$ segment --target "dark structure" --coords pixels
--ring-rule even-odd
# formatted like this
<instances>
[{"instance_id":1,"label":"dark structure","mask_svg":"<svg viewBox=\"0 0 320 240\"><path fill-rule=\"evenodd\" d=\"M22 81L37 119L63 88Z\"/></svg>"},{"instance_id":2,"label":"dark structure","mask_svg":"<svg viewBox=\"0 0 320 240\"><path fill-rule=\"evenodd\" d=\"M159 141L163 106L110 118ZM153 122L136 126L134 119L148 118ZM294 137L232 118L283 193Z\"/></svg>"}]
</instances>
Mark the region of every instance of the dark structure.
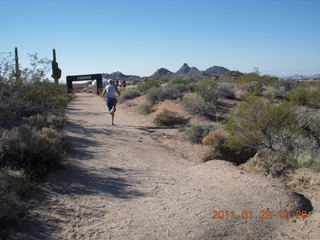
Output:
<instances>
[{"instance_id":1,"label":"dark structure","mask_svg":"<svg viewBox=\"0 0 320 240\"><path fill-rule=\"evenodd\" d=\"M13 75L15 76L16 80L16 81L20 83L21 77L21 72L19 68L19 60L18 53L18 49L16 46L15 51L15 71L13 71Z\"/></svg>"},{"instance_id":2,"label":"dark structure","mask_svg":"<svg viewBox=\"0 0 320 240\"><path fill-rule=\"evenodd\" d=\"M96 80L97 90L97 94L98 96L103 87L102 78L102 74L90 74L86 75L81 75L67 76L66 78L68 93L71 93L73 90L73 81L91 81Z\"/></svg>"},{"instance_id":3,"label":"dark structure","mask_svg":"<svg viewBox=\"0 0 320 240\"><path fill-rule=\"evenodd\" d=\"M56 60L56 54L55 49L53 49L53 53L52 68L52 75L51 75L57 85L59 82L60 77L61 79L61 70L58 66L58 64Z\"/></svg>"}]
</instances>

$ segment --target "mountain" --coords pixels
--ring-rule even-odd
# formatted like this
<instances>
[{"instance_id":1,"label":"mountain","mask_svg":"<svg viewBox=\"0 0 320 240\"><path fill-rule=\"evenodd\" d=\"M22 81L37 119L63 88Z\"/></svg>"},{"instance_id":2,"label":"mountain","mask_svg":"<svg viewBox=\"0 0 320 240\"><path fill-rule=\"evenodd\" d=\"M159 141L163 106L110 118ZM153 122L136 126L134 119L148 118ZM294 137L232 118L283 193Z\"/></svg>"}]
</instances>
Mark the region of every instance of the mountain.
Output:
<instances>
[{"instance_id":1,"label":"mountain","mask_svg":"<svg viewBox=\"0 0 320 240\"><path fill-rule=\"evenodd\" d=\"M195 74L201 73L202 72L195 67L189 67L188 64L184 63L182 66L175 74L180 75Z\"/></svg>"},{"instance_id":2,"label":"mountain","mask_svg":"<svg viewBox=\"0 0 320 240\"><path fill-rule=\"evenodd\" d=\"M109 79L117 80L122 81L124 80L127 81L138 79L141 79L141 77L134 75L126 75L122 73L119 71L109 74L105 73L103 75L104 78Z\"/></svg>"},{"instance_id":3,"label":"mountain","mask_svg":"<svg viewBox=\"0 0 320 240\"><path fill-rule=\"evenodd\" d=\"M312 75L312 78L320 78L320 73L318 74L316 74Z\"/></svg>"},{"instance_id":4,"label":"mountain","mask_svg":"<svg viewBox=\"0 0 320 240\"><path fill-rule=\"evenodd\" d=\"M309 75L301 75L297 74L288 76L283 76L279 78L283 79L296 79L294 80L305 79L320 78L320 72L319 74Z\"/></svg>"},{"instance_id":5,"label":"mountain","mask_svg":"<svg viewBox=\"0 0 320 240\"><path fill-rule=\"evenodd\" d=\"M219 66L213 66L209 68L202 72L204 76L210 77L211 76L218 76L222 74L222 73L229 72L230 70L226 68Z\"/></svg>"},{"instance_id":6,"label":"mountain","mask_svg":"<svg viewBox=\"0 0 320 240\"><path fill-rule=\"evenodd\" d=\"M169 78L171 77L173 73L167 69L165 68L161 68L159 69L149 77L155 79L160 79Z\"/></svg>"},{"instance_id":7,"label":"mountain","mask_svg":"<svg viewBox=\"0 0 320 240\"><path fill-rule=\"evenodd\" d=\"M195 67L189 67L188 64L184 63L182 67L175 73L175 75L192 77L195 78L203 78L215 76L219 76L223 73L229 72L230 70L226 68L218 66L213 66L209 68L204 71L201 71Z\"/></svg>"},{"instance_id":8,"label":"mountain","mask_svg":"<svg viewBox=\"0 0 320 240\"><path fill-rule=\"evenodd\" d=\"M156 80L158 79L167 80L171 78L172 77L185 77L195 79L201 79L215 76L217 77L223 74L230 72L228 69L220 66L213 66L201 72L198 68L194 67L190 67L187 63L184 63L178 71L174 73L165 68L160 68L150 76L148 78ZM107 79L111 79L123 81L123 80L128 81L139 80L143 79L139 76L133 75L126 75L122 73L119 71L110 74L106 73L103 74L103 77Z\"/></svg>"}]
</instances>

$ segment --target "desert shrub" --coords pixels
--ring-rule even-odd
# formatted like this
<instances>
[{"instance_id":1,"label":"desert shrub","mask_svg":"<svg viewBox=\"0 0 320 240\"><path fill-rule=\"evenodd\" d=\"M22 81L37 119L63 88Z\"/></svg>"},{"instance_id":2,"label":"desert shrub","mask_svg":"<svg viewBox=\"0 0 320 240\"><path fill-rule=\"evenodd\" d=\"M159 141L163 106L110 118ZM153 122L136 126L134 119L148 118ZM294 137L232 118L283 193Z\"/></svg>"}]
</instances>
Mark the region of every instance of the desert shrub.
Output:
<instances>
[{"instance_id":1,"label":"desert shrub","mask_svg":"<svg viewBox=\"0 0 320 240\"><path fill-rule=\"evenodd\" d=\"M62 131L66 122L66 118L62 115L51 115L53 114L46 115L36 114L38 115L33 115L27 118L24 118L24 122L29 126L35 129L40 131L44 128L52 128L58 131Z\"/></svg>"},{"instance_id":2,"label":"desert shrub","mask_svg":"<svg viewBox=\"0 0 320 240\"><path fill-rule=\"evenodd\" d=\"M182 124L186 122L186 119L185 119L176 113L165 109L155 117L154 121L153 121L155 125L160 126L169 126L178 124Z\"/></svg>"},{"instance_id":3,"label":"desert shrub","mask_svg":"<svg viewBox=\"0 0 320 240\"><path fill-rule=\"evenodd\" d=\"M149 102L147 102L145 103L140 105L138 109L138 110L141 114L146 115L154 111L153 106L153 104Z\"/></svg>"},{"instance_id":4,"label":"desert shrub","mask_svg":"<svg viewBox=\"0 0 320 240\"><path fill-rule=\"evenodd\" d=\"M43 176L48 172L55 169L60 166L60 161L64 158L65 152L65 146L63 134L49 128L44 128L39 132L25 125L23 125L8 131L4 131L0 139L0 167L19 170L23 170L25 174L33 178L38 178Z\"/></svg>"},{"instance_id":5,"label":"desert shrub","mask_svg":"<svg viewBox=\"0 0 320 240\"><path fill-rule=\"evenodd\" d=\"M288 92L287 97L289 101L295 104L312 107L315 108L319 108L320 106L320 88L309 88L302 86L299 87L292 91Z\"/></svg>"},{"instance_id":6,"label":"desert shrub","mask_svg":"<svg viewBox=\"0 0 320 240\"><path fill-rule=\"evenodd\" d=\"M135 79L132 81L132 85L137 85L142 83L142 80L140 79Z\"/></svg>"},{"instance_id":7,"label":"desert shrub","mask_svg":"<svg viewBox=\"0 0 320 240\"><path fill-rule=\"evenodd\" d=\"M0 196L12 199L18 199L24 196L28 191L34 187L34 184L31 182L29 180L21 171L6 170L2 170L0 173L1 173L0 178Z\"/></svg>"},{"instance_id":8,"label":"desert shrub","mask_svg":"<svg viewBox=\"0 0 320 240\"><path fill-rule=\"evenodd\" d=\"M276 89L283 88L283 90L286 94L286 92L294 90L296 87L297 89L298 84L296 80L279 80L274 82L273 87Z\"/></svg>"},{"instance_id":9,"label":"desert shrub","mask_svg":"<svg viewBox=\"0 0 320 240\"><path fill-rule=\"evenodd\" d=\"M192 80L190 79L183 78L179 77L175 77L171 79L170 78L169 84L172 85L186 85L192 82Z\"/></svg>"},{"instance_id":10,"label":"desert shrub","mask_svg":"<svg viewBox=\"0 0 320 240\"><path fill-rule=\"evenodd\" d=\"M138 86L138 90L145 93L148 90L153 87L160 87L160 82L155 80L147 80L146 82L139 85Z\"/></svg>"},{"instance_id":11,"label":"desert shrub","mask_svg":"<svg viewBox=\"0 0 320 240\"><path fill-rule=\"evenodd\" d=\"M131 88L127 89L121 92L121 94L119 98L119 102L121 103L135 98L141 96L141 92L138 89L134 88Z\"/></svg>"},{"instance_id":12,"label":"desert shrub","mask_svg":"<svg viewBox=\"0 0 320 240\"><path fill-rule=\"evenodd\" d=\"M202 143L204 144L213 146L217 148L221 148L225 142L227 136L228 136L227 132L220 128L212 130L202 139Z\"/></svg>"},{"instance_id":13,"label":"desert shrub","mask_svg":"<svg viewBox=\"0 0 320 240\"><path fill-rule=\"evenodd\" d=\"M292 152L284 151L270 151L270 149L260 149L256 154L253 159L253 163L259 171L265 173L263 174L269 175L269 174L275 177L279 177L286 174L288 170L295 168L295 166L297 161Z\"/></svg>"},{"instance_id":14,"label":"desert shrub","mask_svg":"<svg viewBox=\"0 0 320 240\"><path fill-rule=\"evenodd\" d=\"M261 84L265 86L269 86L274 84L275 82L279 80L279 78L273 76L265 75L261 76L260 73L256 71L256 72L247 73L242 75L237 79L237 83L239 84L256 82Z\"/></svg>"},{"instance_id":15,"label":"desert shrub","mask_svg":"<svg viewBox=\"0 0 320 240\"><path fill-rule=\"evenodd\" d=\"M157 87L153 87L147 91L146 96L147 100L152 103L154 103L166 100L167 99L175 99L180 98L184 95L183 94L184 87L180 85L171 85L173 86L168 85L170 86L161 87L155 88Z\"/></svg>"},{"instance_id":16,"label":"desert shrub","mask_svg":"<svg viewBox=\"0 0 320 240\"><path fill-rule=\"evenodd\" d=\"M194 99L187 98L183 98L182 104L185 110L192 114L193 114L205 117L215 121L219 119L219 118L217 114L217 108L215 104L213 103L207 102L202 99L202 98L199 97Z\"/></svg>"},{"instance_id":17,"label":"desert shrub","mask_svg":"<svg viewBox=\"0 0 320 240\"><path fill-rule=\"evenodd\" d=\"M245 98L249 96L261 96L263 92L265 89L262 83L260 82L252 82L247 84L246 84L242 87L245 91L246 89L247 94L244 95L244 99Z\"/></svg>"},{"instance_id":18,"label":"desert shrub","mask_svg":"<svg viewBox=\"0 0 320 240\"><path fill-rule=\"evenodd\" d=\"M57 84L50 82L42 81L44 82L34 82L27 84L21 89L19 90L18 94L22 96L22 97L30 102L37 107L38 113L58 113L64 110L71 99L71 96L66 93L65 86Z\"/></svg>"},{"instance_id":19,"label":"desert shrub","mask_svg":"<svg viewBox=\"0 0 320 240\"><path fill-rule=\"evenodd\" d=\"M318 108L320 107L320 88L316 89L315 89L311 91L310 97L309 101L308 106Z\"/></svg>"},{"instance_id":20,"label":"desert shrub","mask_svg":"<svg viewBox=\"0 0 320 240\"><path fill-rule=\"evenodd\" d=\"M163 92L163 88L159 87L153 87L149 89L146 94L147 101L148 101L153 104L160 100L162 98Z\"/></svg>"},{"instance_id":21,"label":"desert shrub","mask_svg":"<svg viewBox=\"0 0 320 240\"><path fill-rule=\"evenodd\" d=\"M235 99L235 94L234 90L229 88L230 87L223 86L218 88L218 93L220 97L223 97L229 99Z\"/></svg>"},{"instance_id":22,"label":"desert shrub","mask_svg":"<svg viewBox=\"0 0 320 240\"><path fill-rule=\"evenodd\" d=\"M202 142L202 139L214 128L211 126L192 126L190 127L185 129L183 133L186 140L190 141L192 143L198 143L198 144Z\"/></svg>"},{"instance_id":23,"label":"desert shrub","mask_svg":"<svg viewBox=\"0 0 320 240\"><path fill-rule=\"evenodd\" d=\"M1 82L0 83L0 103L1 101L0 108L0 128L10 128L15 126L20 122L22 121L23 117L30 116L36 113L37 111L37 107L33 105L30 101L25 100L20 96L12 91L8 85Z\"/></svg>"},{"instance_id":24,"label":"desert shrub","mask_svg":"<svg viewBox=\"0 0 320 240\"><path fill-rule=\"evenodd\" d=\"M289 92L287 95L288 100L296 104L303 105L307 105L309 103L310 99L311 93L306 87L301 86L299 87L293 91Z\"/></svg>"},{"instance_id":25,"label":"desert shrub","mask_svg":"<svg viewBox=\"0 0 320 240\"><path fill-rule=\"evenodd\" d=\"M217 83L214 81L209 79L206 79L199 81L197 85L194 86L194 90L207 102L217 102L219 95L217 88Z\"/></svg>"},{"instance_id":26,"label":"desert shrub","mask_svg":"<svg viewBox=\"0 0 320 240\"><path fill-rule=\"evenodd\" d=\"M218 129L211 130L208 134L208 135L203 138L202 143L208 145L212 146L215 149L216 153L216 158L217 158L233 162L234 163L239 164L245 162L255 154L255 150L251 148L243 146L242 147L235 150L230 148L226 145L227 137L230 135L222 128L216 128Z\"/></svg>"},{"instance_id":27,"label":"desert shrub","mask_svg":"<svg viewBox=\"0 0 320 240\"><path fill-rule=\"evenodd\" d=\"M231 149L235 149L238 147L246 146L254 149L267 148L274 150L276 146L279 147L285 147L288 149L294 148L297 144L297 136L303 134L299 128L299 122L293 105L287 102L283 102L279 104L274 103L269 100L256 97L248 97L239 107L236 111L230 114L224 122L225 127L230 134L226 143Z\"/></svg>"}]
</instances>

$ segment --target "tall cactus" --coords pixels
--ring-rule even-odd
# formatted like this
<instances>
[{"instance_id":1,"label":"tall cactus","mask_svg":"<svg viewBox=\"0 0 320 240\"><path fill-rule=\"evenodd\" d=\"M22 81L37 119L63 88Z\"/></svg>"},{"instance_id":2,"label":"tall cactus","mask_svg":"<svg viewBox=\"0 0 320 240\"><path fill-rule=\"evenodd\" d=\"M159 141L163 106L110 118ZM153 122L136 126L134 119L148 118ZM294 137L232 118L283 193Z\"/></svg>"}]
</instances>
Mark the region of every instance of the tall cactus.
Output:
<instances>
[{"instance_id":1,"label":"tall cactus","mask_svg":"<svg viewBox=\"0 0 320 240\"><path fill-rule=\"evenodd\" d=\"M18 50L17 46L15 49L15 71L12 71L14 76L15 77L17 82L20 82L21 78L21 72L19 66Z\"/></svg>"},{"instance_id":2,"label":"tall cactus","mask_svg":"<svg viewBox=\"0 0 320 240\"><path fill-rule=\"evenodd\" d=\"M56 84L60 83L59 82L60 77L61 79L61 70L58 66L58 64L56 60L56 54L55 49L53 49L53 53L52 68L52 75L51 75L53 79L54 79Z\"/></svg>"}]
</instances>

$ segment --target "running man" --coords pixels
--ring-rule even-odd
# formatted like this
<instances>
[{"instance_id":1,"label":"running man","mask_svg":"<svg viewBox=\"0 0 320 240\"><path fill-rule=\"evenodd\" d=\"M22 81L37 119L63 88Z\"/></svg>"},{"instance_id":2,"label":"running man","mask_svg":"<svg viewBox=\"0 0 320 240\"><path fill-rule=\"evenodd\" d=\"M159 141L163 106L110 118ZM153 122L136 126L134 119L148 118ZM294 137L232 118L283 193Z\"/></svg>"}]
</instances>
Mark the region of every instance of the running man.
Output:
<instances>
[{"instance_id":1,"label":"running man","mask_svg":"<svg viewBox=\"0 0 320 240\"><path fill-rule=\"evenodd\" d=\"M107 86L105 87L103 91L102 96L106 98L106 103L110 113L112 117L112 125L114 125L114 113L115 115L117 101L116 94L116 92L118 96L120 96L120 92L117 87L114 83L112 79L111 78L108 82Z\"/></svg>"}]
</instances>

